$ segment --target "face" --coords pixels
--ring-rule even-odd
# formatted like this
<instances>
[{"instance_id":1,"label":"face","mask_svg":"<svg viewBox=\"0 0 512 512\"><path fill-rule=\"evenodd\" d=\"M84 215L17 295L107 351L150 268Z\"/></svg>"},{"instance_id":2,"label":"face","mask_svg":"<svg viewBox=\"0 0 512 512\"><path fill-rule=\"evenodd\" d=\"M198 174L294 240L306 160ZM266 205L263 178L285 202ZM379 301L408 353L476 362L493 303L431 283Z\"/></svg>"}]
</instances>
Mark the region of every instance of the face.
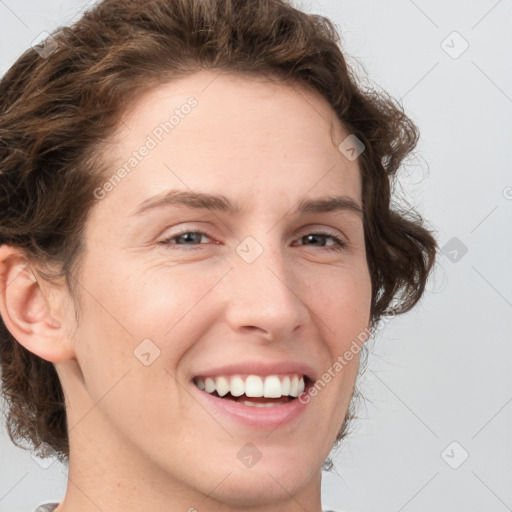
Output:
<instances>
[{"instance_id":1,"label":"face","mask_svg":"<svg viewBox=\"0 0 512 512\"><path fill-rule=\"evenodd\" d=\"M111 450L131 468L139 468L150 481L170 482L235 505L284 499L306 487L318 475L348 409L358 368L357 350L349 361L344 356L369 324L371 285L366 258L362 215L348 204L361 205L361 180L357 162L346 159L337 147L348 135L324 99L305 90L255 79L203 72L157 88L139 98L128 112L105 155L114 162L90 214L85 230L86 250L79 274L80 320L73 336L79 375L74 382L60 371L72 405L69 410L71 446L86 438L100 450ZM316 379L324 383L304 401L287 395L300 393L303 376L307 393ZM334 209L316 200L344 196ZM208 194L200 202L190 194Z\"/></svg>"}]
</instances>

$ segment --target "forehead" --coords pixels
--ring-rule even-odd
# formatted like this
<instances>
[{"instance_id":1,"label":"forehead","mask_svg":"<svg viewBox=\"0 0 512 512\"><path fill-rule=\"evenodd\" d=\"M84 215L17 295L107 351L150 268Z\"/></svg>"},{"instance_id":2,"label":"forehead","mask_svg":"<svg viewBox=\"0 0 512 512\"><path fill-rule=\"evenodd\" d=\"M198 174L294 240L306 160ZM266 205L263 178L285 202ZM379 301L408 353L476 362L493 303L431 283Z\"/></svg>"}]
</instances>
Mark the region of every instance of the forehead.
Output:
<instances>
[{"instance_id":1,"label":"forehead","mask_svg":"<svg viewBox=\"0 0 512 512\"><path fill-rule=\"evenodd\" d=\"M274 76L236 73L208 70L204 70L153 86L135 96L123 113L123 126L128 126L154 113L161 119L174 102L176 108L191 96L195 96L200 105L205 118L210 113L226 112L233 120L243 117L247 111L274 123L285 110L299 110L307 114L302 123L315 125L320 121L329 128L336 116L326 99L310 85L285 82ZM245 118L249 123L254 119ZM164 110L158 109L164 106ZM276 106L280 107L277 111Z\"/></svg>"},{"instance_id":2,"label":"forehead","mask_svg":"<svg viewBox=\"0 0 512 512\"><path fill-rule=\"evenodd\" d=\"M208 142L215 142L216 156L229 155L234 157L255 148L273 150L280 149L282 156L292 149L294 154L307 156L312 147L315 153L329 145L335 148L348 133L325 98L317 92L300 85L284 83L261 76L250 76L210 71L200 71L184 78L156 86L138 96L122 114L122 122L113 139L121 142L121 146L135 142L137 137L157 132L157 138L163 138L164 145L182 142L185 137L192 135L198 147L206 151ZM192 101L196 104L192 109L188 105Z\"/></svg>"},{"instance_id":3,"label":"forehead","mask_svg":"<svg viewBox=\"0 0 512 512\"><path fill-rule=\"evenodd\" d=\"M123 178L122 189L132 197L123 199L141 200L166 189L180 189L230 195L229 190L243 190L246 198L268 191L268 200L285 200L287 196L304 196L309 189L322 195L333 192L333 188L354 198L360 198L360 175L357 161L349 161L338 151L338 145L349 135L326 100L318 93L298 86L268 81L265 77L233 75L208 71L203 71L187 77L155 87L137 98L123 114L119 128L113 136L107 156L114 160L111 171L127 163L138 148L151 145L151 149ZM272 196L270 188L277 194Z\"/></svg>"}]
</instances>

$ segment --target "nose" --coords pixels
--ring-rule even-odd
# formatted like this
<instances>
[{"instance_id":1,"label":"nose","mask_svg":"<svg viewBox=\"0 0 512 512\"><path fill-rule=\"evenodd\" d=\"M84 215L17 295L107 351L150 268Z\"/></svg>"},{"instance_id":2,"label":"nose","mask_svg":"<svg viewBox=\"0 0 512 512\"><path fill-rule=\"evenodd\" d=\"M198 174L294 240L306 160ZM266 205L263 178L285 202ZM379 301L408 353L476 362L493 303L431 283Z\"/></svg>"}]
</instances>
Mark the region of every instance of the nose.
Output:
<instances>
[{"instance_id":1,"label":"nose","mask_svg":"<svg viewBox=\"0 0 512 512\"><path fill-rule=\"evenodd\" d=\"M306 325L309 318L309 310L303 299L304 279L302 286L299 271L286 262L284 252L278 247L270 248L268 244L260 244L253 239L245 245L241 244L233 258L233 269L229 274L229 280L223 284L228 298L226 316L231 328L237 332L257 333L260 337L268 341L273 341L289 339L302 326Z\"/></svg>"}]
</instances>

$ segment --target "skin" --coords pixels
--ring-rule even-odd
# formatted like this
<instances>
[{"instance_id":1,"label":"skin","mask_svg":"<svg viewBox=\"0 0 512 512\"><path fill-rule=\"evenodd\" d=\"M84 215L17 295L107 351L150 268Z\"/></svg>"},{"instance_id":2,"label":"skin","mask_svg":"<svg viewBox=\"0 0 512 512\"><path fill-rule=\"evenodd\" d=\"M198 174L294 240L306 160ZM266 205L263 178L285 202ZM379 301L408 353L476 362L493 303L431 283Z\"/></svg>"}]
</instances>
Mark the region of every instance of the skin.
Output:
<instances>
[{"instance_id":1,"label":"skin","mask_svg":"<svg viewBox=\"0 0 512 512\"><path fill-rule=\"evenodd\" d=\"M349 161L336 147L348 134L324 98L304 89L258 79L204 71L145 93L123 116L123 123L105 152L112 161L112 173L124 163L161 121L193 95L199 103L139 164L91 209L85 232L86 252L78 274L79 320L76 324L74 305L64 284L49 285L13 247L0 247L3 287L0 305L3 319L17 340L30 350L55 364L66 395L70 443L69 488L57 512L122 511L321 511L321 466L330 451L350 403L359 363L358 353L310 402L305 413L291 424L269 431L254 429L207 410L190 396L190 379L200 371L237 361L269 362L286 359L308 363L319 378L369 325L371 284L366 258L362 217L351 211L291 215L299 199L346 194L361 205L361 177L357 161ZM219 194L240 202L245 210L236 214L168 205L139 216L130 216L141 202L168 189L190 190ZM263 253L249 265L235 249L249 235L262 247ZM161 354L147 367L133 353L142 340L150 338ZM249 441L261 451L263 457L250 469L241 463L236 453ZM182 242L158 243L184 230L207 230L209 235ZM343 238L347 245L338 252L330 236L311 241L305 235L327 231Z\"/></svg>"}]
</instances>

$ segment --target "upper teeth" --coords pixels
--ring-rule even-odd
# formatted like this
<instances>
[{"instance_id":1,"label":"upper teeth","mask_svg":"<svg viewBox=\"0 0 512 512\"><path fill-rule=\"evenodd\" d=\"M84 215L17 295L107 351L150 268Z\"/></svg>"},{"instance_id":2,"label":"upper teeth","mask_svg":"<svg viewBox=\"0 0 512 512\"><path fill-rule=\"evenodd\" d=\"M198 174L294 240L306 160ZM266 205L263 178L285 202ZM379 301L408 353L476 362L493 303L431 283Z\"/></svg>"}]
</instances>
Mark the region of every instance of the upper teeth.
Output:
<instances>
[{"instance_id":1,"label":"upper teeth","mask_svg":"<svg viewBox=\"0 0 512 512\"><path fill-rule=\"evenodd\" d=\"M252 375L245 377L238 375L229 376L207 377L206 379L196 378L194 381L198 388L209 393L217 392L220 396L224 396L229 392L232 396L237 397L244 394L248 397L255 397L278 398L282 396L287 396L298 397L305 389L304 377L301 375L293 375L281 377L274 375L263 377Z\"/></svg>"}]
</instances>

